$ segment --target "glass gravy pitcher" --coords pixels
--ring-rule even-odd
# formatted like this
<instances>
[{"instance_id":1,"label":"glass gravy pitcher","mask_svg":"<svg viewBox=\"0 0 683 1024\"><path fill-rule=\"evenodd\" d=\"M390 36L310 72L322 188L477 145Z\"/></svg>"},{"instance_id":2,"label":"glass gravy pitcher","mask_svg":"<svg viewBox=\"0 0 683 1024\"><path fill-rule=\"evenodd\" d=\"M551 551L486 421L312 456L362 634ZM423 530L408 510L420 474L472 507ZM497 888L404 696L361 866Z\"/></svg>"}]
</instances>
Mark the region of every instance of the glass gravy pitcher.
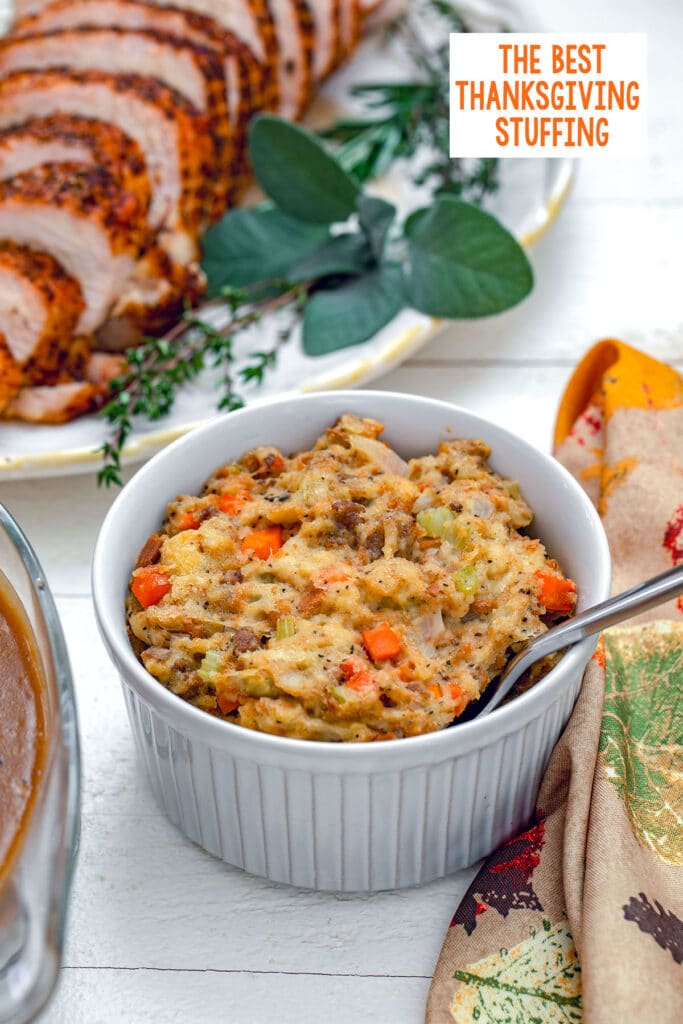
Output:
<instances>
[{"instance_id":1,"label":"glass gravy pitcher","mask_svg":"<svg viewBox=\"0 0 683 1024\"><path fill-rule=\"evenodd\" d=\"M9 602L15 606L32 634L44 685L45 747L43 770L34 785L34 794L15 849L5 866L0 865L0 1024L23 1024L34 1019L49 999L58 977L62 953L66 913L79 834L80 759L76 707L71 673L66 647L56 608L37 557L12 514L0 503L0 580ZM3 667L0 663L0 702L2 698Z\"/></svg>"}]
</instances>

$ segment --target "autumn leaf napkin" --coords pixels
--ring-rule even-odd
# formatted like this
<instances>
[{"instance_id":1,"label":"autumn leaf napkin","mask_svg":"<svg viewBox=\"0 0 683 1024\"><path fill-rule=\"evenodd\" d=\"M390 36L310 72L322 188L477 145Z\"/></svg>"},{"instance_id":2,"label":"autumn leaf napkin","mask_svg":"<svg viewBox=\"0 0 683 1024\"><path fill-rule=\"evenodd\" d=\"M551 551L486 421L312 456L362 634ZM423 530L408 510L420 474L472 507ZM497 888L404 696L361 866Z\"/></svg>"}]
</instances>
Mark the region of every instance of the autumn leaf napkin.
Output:
<instances>
[{"instance_id":1,"label":"autumn leaf napkin","mask_svg":"<svg viewBox=\"0 0 683 1024\"><path fill-rule=\"evenodd\" d=\"M447 934L429 994L427 1024L520 1024L585 1021L589 1024L678 1024L683 1018L683 600L678 599L605 634L588 669L574 713L550 760L539 794L535 822L486 860L457 910ZM617 341L603 341L588 352L572 376L560 407L555 436L556 455L580 481L600 511L612 551L615 593L683 561L683 380L674 370Z\"/></svg>"}]
</instances>

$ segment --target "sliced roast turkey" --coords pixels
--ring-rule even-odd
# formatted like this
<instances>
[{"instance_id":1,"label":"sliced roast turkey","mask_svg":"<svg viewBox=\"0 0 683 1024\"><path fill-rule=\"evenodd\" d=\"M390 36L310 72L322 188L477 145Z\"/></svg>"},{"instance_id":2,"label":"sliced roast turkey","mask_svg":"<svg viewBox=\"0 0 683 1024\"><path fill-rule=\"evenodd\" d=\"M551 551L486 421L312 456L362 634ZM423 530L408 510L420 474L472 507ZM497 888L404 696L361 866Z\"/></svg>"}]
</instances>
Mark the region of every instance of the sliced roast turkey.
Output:
<instances>
[{"instance_id":1,"label":"sliced roast turkey","mask_svg":"<svg viewBox=\"0 0 683 1024\"><path fill-rule=\"evenodd\" d=\"M352 54L359 40L362 26L361 4L359 0L341 0L340 21L340 45L334 67L338 66Z\"/></svg>"},{"instance_id":2,"label":"sliced roast turkey","mask_svg":"<svg viewBox=\"0 0 683 1024\"><path fill-rule=\"evenodd\" d=\"M71 381L48 386L23 387L6 404L2 415L7 419L16 419L38 424L62 424L91 411L103 403L104 389L89 382Z\"/></svg>"},{"instance_id":3,"label":"sliced roast turkey","mask_svg":"<svg viewBox=\"0 0 683 1024\"><path fill-rule=\"evenodd\" d=\"M205 47L154 30L132 31L116 28L92 28L82 27L17 38L9 37L0 43L0 74L29 69L70 68L101 71L114 74L134 72L156 79L175 90L208 116L215 153L215 172L213 178L213 189L218 209L224 209L228 197L234 194L233 184L237 175L235 132L228 113L223 63L214 52ZM235 57L231 76L238 85L239 94L248 87L243 78L245 71L243 63Z\"/></svg>"},{"instance_id":4,"label":"sliced roast turkey","mask_svg":"<svg viewBox=\"0 0 683 1024\"><path fill-rule=\"evenodd\" d=\"M279 95L279 112L285 118L294 119L304 111L311 98L313 86L313 58L315 38L315 28L310 5L304 0L268 0L275 27L277 57L276 61Z\"/></svg>"},{"instance_id":5,"label":"sliced roast turkey","mask_svg":"<svg viewBox=\"0 0 683 1024\"><path fill-rule=\"evenodd\" d=\"M263 61L272 56L272 20L266 0L178 0L176 4L168 5L165 0L147 0L155 5L164 8L170 7L183 9L209 18L247 44L259 60ZM16 16L15 23L20 24L24 18L38 14L55 5L55 0L15 0Z\"/></svg>"},{"instance_id":6,"label":"sliced roast turkey","mask_svg":"<svg viewBox=\"0 0 683 1024\"><path fill-rule=\"evenodd\" d=\"M149 180L142 150L134 140L112 124L72 115L55 114L49 117L31 119L21 124L0 130L0 181L45 163L74 162L104 167L119 181L122 189L136 195L140 208L146 214L149 209L151 197Z\"/></svg>"},{"instance_id":7,"label":"sliced roast turkey","mask_svg":"<svg viewBox=\"0 0 683 1024\"><path fill-rule=\"evenodd\" d=\"M341 22L340 11L342 0L311 0L310 7L315 35L312 62L312 73L314 82L318 83L324 79L334 67L341 42Z\"/></svg>"},{"instance_id":8,"label":"sliced roast turkey","mask_svg":"<svg viewBox=\"0 0 683 1024\"><path fill-rule=\"evenodd\" d=\"M39 384L56 382L64 372L73 371L74 367L71 358L72 339L85 308L80 286L51 255L6 241L0 244L0 331L4 336L6 346L21 372L24 383ZM82 355L88 346L87 342L79 348Z\"/></svg>"},{"instance_id":9,"label":"sliced roast turkey","mask_svg":"<svg viewBox=\"0 0 683 1024\"><path fill-rule=\"evenodd\" d=\"M153 245L144 254L136 265L134 273L127 281L104 323L96 332L97 347L112 351L122 351L139 342L141 335L160 335L177 321L186 307L197 303L205 290L205 280L200 268L193 262L185 264L172 261L162 247Z\"/></svg>"},{"instance_id":10,"label":"sliced roast turkey","mask_svg":"<svg viewBox=\"0 0 683 1024\"><path fill-rule=\"evenodd\" d=\"M0 334L0 415L6 409L21 387L21 371L6 345L4 337Z\"/></svg>"},{"instance_id":11,"label":"sliced roast turkey","mask_svg":"<svg viewBox=\"0 0 683 1024\"><path fill-rule=\"evenodd\" d=\"M148 239L148 227L133 195L122 192L116 180L105 169L74 164L63 163L44 165L0 183L0 238L50 254L80 286L84 305L75 327L75 334L90 334L103 322L133 272L141 251Z\"/></svg>"},{"instance_id":12,"label":"sliced roast turkey","mask_svg":"<svg viewBox=\"0 0 683 1024\"><path fill-rule=\"evenodd\" d=\"M13 28L13 37L78 27L114 27L131 30L156 30L208 48L225 59L225 72L228 94L228 108L236 129L240 124L240 115L248 117L252 111L273 105L269 82L272 77L250 47L240 38L211 18L190 10L135 0L57 0L35 15L21 20ZM235 75L233 67L236 57L244 63L249 87L249 94L238 94L239 76Z\"/></svg>"},{"instance_id":13,"label":"sliced roast turkey","mask_svg":"<svg viewBox=\"0 0 683 1024\"><path fill-rule=\"evenodd\" d=\"M206 117L177 92L147 76L60 69L56 70L15 72L0 82L0 128L18 124L32 117L63 113L92 118L114 124L137 142L144 156L152 192L149 214L150 226L160 230L160 241L176 262L187 263L196 258L198 233L206 219L211 200L211 183L214 172L212 146Z\"/></svg>"}]
</instances>

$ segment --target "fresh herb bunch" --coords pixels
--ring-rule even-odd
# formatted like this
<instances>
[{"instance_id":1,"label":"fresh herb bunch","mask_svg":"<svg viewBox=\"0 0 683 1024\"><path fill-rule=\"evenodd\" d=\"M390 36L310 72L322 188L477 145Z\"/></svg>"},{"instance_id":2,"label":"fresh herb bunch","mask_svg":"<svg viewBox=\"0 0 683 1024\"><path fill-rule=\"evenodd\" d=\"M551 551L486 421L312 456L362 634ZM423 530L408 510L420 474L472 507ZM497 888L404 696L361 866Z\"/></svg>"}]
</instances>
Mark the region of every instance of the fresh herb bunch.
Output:
<instances>
[{"instance_id":1,"label":"fresh herb bunch","mask_svg":"<svg viewBox=\"0 0 683 1024\"><path fill-rule=\"evenodd\" d=\"M225 323L213 326L191 312L165 339L150 339L128 353L128 373L111 384L111 400L102 411L112 430L102 450L104 463L98 478L105 484L120 483L121 452L137 417L156 420L170 413L179 388L193 380L209 365L221 370L217 407L230 410L244 404L235 384L235 338L266 318L286 316L271 350L254 352L237 374L240 384L258 383L276 360L278 350L300 324L303 349L310 356L318 356L367 341L407 306L436 317L471 318L497 313L521 301L532 288L532 273L527 257L514 237L490 214L450 194L439 195L430 207L417 210L401 223L395 205L369 194L314 135L273 115L261 115L253 121L249 134L249 153L254 174L269 200L255 208L230 210L204 237L202 265L207 277L208 293Z\"/></svg>"},{"instance_id":2,"label":"fresh herb bunch","mask_svg":"<svg viewBox=\"0 0 683 1024\"><path fill-rule=\"evenodd\" d=\"M451 0L411 0L404 13L388 26L386 33L403 51L403 63L408 59L415 67L416 77L409 81L362 84L351 88L351 95L361 102L368 113L363 117L341 119L319 134L337 145L335 153L342 165L360 181L364 182L382 175L399 159L410 160L409 171L413 182L417 187L427 186L433 195L448 194L477 203L498 189L498 161L494 158L467 160L452 159L449 154L449 33L470 32L468 24ZM430 28L429 36L444 41L434 45L430 44L423 29L425 24Z\"/></svg>"},{"instance_id":3,"label":"fresh herb bunch","mask_svg":"<svg viewBox=\"0 0 683 1024\"><path fill-rule=\"evenodd\" d=\"M212 304L229 315L227 327L219 329L189 310L172 331L162 338L149 338L126 353L128 368L126 374L109 382L110 399L101 413L111 427L110 437L101 448L103 463L98 473L98 482L106 486L121 485L121 454L133 430L136 416L153 423L172 412L178 390L184 385L194 380L208 367L223 371L219 381L220 396L216 407L221 411L232 411L242 407L244 401L235 384L233 340L241 333L269 314L290 313L290 317L277 334L275 346L266 351L254 351L236 375L242 385L262 383L267 369L276 362L278 348L288 340L297 321L305 289L298 285L271 293L278 283L273 282L266 296L249 289L222 287L219 301Z\"/></svg>"}]
</instances>

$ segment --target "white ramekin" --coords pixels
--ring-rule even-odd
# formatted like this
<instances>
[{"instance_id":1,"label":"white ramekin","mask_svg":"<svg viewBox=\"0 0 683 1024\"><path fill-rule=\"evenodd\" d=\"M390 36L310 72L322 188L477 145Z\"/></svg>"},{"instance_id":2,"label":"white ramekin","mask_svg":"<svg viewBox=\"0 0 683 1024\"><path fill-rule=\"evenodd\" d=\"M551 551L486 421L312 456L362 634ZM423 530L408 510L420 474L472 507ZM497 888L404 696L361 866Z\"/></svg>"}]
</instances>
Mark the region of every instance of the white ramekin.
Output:
<instances>
[{"instance_id":1,"label":"white ramekin","mask_svg":"<svg viewBox=\"0 0 683 1024\"><path fill-rule=\"evenodd\" d=\"M531 816L544 767L577 699L584 668L596 645L592 639L570 650L540 685L484 719L423 736L375 744L329 744L288 739L243 729L209 716L170 693L146 672L133 653L126 635L124 604L130 572L139 549L163 518L166 502L179 493L196 493L213 470L258 444L276 443L288 454L305 448L342 413L350 411L383 421L386 437L405 458L434 451L440 440L458 436L482 438L492 447L492 467L517 480L536 514L533 529L578 585L581 609L608 597L610 572L608 545L599 519L582 489L558 463L506 431L457 406L411 395L366 391L336 391L260 402L215 420L173 443L143 467L117 497L102 527L94 554L92 594L102 638L121 676L127 708L137 747L157 798L167 815L188 837L222 860L272 880L318 889L346 891L379 890L427 882L475 862L519 829Z\"/></svg>"}]
</instances>

